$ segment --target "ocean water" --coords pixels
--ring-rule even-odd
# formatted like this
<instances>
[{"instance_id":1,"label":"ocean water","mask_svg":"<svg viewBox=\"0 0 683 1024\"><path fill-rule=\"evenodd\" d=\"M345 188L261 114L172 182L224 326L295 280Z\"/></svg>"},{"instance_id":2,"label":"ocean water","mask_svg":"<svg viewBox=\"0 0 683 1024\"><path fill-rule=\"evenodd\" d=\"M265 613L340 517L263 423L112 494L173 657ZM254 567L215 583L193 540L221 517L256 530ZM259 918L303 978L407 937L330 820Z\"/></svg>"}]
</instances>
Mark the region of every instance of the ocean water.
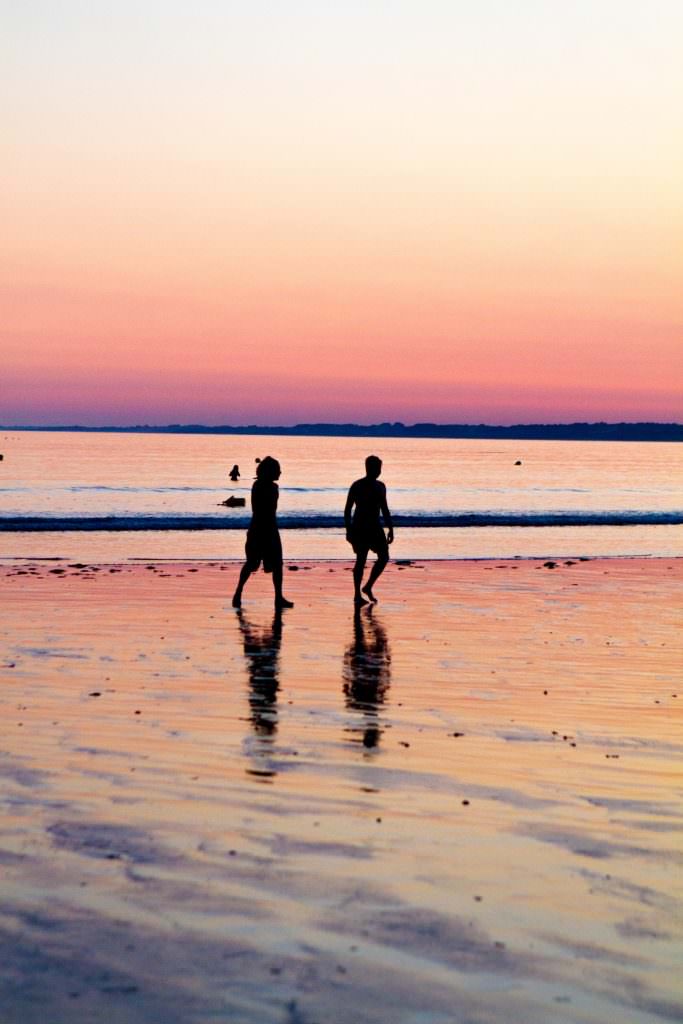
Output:
<instances>
[{"instance_id":1,"label":"ocean water","mask_svg":"<svg viewBox=\"0 0 683 1024\"><path fill-rule=\"evenodd\" d=\"M683 555L683 446L672 443L632 443L490 440L329 438L239 435L225 436L5 432L0 438L0 557L148 558L241 557L256 458L270 453L282 462L279 515L287 558L349 558L341 517L349 483L363 474L364 457L371 452L382 457L390 507L398 525L394 557L495 557L573 555ZM247 509L228 509L219 504L230 495L246 498ZM242 478L234 485L227 476L234 462L240 465Z\"/></svg>"}]
</instances>

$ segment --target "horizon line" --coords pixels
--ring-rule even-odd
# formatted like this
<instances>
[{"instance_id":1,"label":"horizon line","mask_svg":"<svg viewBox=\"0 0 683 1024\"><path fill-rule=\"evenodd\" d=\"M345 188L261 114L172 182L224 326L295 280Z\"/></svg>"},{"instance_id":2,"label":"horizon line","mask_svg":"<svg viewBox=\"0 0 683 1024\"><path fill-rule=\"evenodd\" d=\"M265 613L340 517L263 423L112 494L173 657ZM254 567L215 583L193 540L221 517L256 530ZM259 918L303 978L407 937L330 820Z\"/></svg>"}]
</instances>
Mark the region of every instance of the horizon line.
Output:
<instances>
[{"instance_id":1,"label":"horizon line","mask_svg":"<svg viewBox=\"0 0 683 1024\"><path fill-rule=\"evenodd\" d=\"M481 421L441 421L423 420L407 423L401 420L388 420L365 423L354 421L331 420L327 421L317 420L301 421L293 424L271 423L214 424L195 421L160 423L117 424L113 423L86 424L82 423L58 423L0 424L0 429L163 429L186 427L213 429L240 429L244 428L269 429L295 429L299 427L319 426L328 427L358 427L365 429L372 427L387 427L412 429L425 426L466 428L483 427L498 429L508 429L519 426L611 426L636 425L683 426L683 422L668 420L594 420L541 421L519 421L509 424Z\"/></svg>"},{"instance_id":2,"label":"horizon line","mask_svg":"<svg viewBox=\"0 0 683 1024\"><path fill-rule=\"evenodd\" d=\"M570 422L518 422L513 424L469 423L422 421L409 424L397 420L366 424L354 422L324 421L311 421L292 424L210 424L195 422L178 423L96 424L0 424L1 431L123 432L181 432L282 434L295 433L336 433L363 436L369 433L376 435L443 434L447 432L461 432L467 436L477 431L508 434L513 431L550 431L564 434L570 431L604 433L644 431L649 434L665 432L680 433L683 440L683 424L675 421L633 420L608 421L604 420L574 420Z\"/></svg>"}]
</instances>

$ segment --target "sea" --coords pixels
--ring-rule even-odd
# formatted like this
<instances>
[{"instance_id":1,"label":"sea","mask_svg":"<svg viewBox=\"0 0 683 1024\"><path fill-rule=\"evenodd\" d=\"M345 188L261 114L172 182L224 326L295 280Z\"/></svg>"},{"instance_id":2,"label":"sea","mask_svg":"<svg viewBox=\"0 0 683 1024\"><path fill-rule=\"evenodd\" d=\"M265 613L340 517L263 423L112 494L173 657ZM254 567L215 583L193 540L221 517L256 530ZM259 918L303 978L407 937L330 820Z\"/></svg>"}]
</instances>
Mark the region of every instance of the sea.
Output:
<instances>
[{"instance_id":1,"label":"sea","mask_svg":"<svg viewBox=\"0 0 683 1024\"><path fill-rule=\"evenodd\" d=\"M444 439L12 431L0 434L0 559L62 559L92 561L242 558L256 460L270 454L281 462L279 517L286 559L349 559L351 552L344 535L342 515L349 484L364 473L364 457L376 453L383 461L383 475L397 532L392 554L395 559L635 556L683 556L683 444L634 442ZM238 463L242 477L235 484L228 478L232 466ZM229 497L245 499L245 508L222 505Z\"/></svg>"}]
</instances>

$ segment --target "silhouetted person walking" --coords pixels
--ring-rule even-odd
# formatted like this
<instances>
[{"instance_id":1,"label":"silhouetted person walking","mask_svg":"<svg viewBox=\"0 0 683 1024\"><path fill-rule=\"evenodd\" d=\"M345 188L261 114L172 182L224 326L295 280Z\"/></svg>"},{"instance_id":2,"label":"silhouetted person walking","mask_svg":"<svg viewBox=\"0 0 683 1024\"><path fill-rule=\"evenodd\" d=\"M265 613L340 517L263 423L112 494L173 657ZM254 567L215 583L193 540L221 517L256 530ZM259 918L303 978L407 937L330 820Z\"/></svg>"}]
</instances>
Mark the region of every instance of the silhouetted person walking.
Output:
<instances>
[{"instance_id":1,"label":"silhouetted person walking","mask_svg":"<svg viewBox=\"0 0 683 1024\"><path fill-rule=\"evenodd\" d=\"M355 604L359 606L376 601L373 591L373 586L387 565L389 556L388 547L394 540L393 524L387 502L385 485L378 480L382 469L382 462L376 455L370 455L365 460L366 476L354 482L350 487L344 511L346 536L356 555L356 561L353 571ZM369 550L376 552L377 558L366 584L361 586ZM380 516L389 532L385 535Z\"/></svg>"},{"instance_id":2,"label":"silhouetted person walking","mask_svg":"<svg viewBox=\"0 0 683 1024\"><path fill-rule=\"evenodd\" d=\"M249 577L262 563L265 573L272 573L275 593L275 604L277 608L293 608L293 603L285 599L282 592L283 574L283 562L282 547L276 519L279 490L276 482L281 474L280 463L269 455L259 462L251 493L252 519L248 529L245 549L246 561L240 573L238 584L232 600L233 607L241 608L242 592Z\"/></svg>"}]
</instances>

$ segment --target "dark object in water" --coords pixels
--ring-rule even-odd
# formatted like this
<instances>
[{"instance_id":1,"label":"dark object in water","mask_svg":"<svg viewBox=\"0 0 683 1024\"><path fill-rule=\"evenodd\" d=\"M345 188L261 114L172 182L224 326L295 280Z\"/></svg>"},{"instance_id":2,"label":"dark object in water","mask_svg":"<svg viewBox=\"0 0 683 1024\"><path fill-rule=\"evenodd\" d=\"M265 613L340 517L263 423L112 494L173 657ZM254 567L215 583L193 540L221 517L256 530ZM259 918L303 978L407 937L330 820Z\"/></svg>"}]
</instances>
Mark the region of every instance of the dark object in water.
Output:
<instances>
[{"instance_id":1,"label":"dark object in water","mask_svg":"<svg viewBox=\"0 0 683 1024\"><path fill-rule=\"evenodd\" d=\"M245 507L246 503L246 499L240 497L230 496L219 504L222 506L233 508L234 507Z\"/></svg>"},{"instance_id":2,"label":"dark object in water","mask_svg":"<svg viewBox=\"0 0 683 1024\"><path fill-rule=\"evenodd\" d=\"M522 461L521 460L517 460L515 463L516 466L518 466L522 465Z\"/></svg>"},{"instance_id":3,"label":"dark object in water","mask_svg":"<svg viewBox=\"0 0 683 1024\"><path fill-rule=\"evenodd\" d=\"M240 476L240 472L239 467L236 463L230 471L229 476L232 481L237 481Z\"/></svg>"}]
</instances>

